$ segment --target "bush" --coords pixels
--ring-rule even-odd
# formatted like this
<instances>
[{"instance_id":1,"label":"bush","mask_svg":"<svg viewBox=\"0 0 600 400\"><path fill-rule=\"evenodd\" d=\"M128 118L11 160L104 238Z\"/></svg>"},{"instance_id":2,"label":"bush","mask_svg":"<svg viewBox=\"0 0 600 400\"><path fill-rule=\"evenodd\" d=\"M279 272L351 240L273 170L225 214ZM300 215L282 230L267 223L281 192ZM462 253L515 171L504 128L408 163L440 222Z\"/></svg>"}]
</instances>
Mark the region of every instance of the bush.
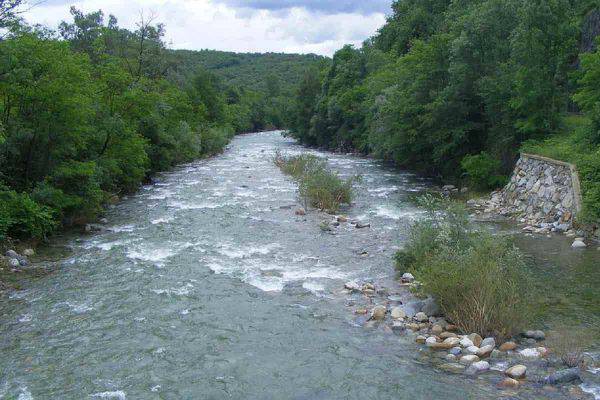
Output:
<instances>
[{"instance_id":1,"label":"bush","mask_svg":"<svg viewBox=\"0 0 600 400\"><path fill-rule=\"evenodd\" d=\"M32 237L38 239L45 239L58 225L54 217L53 209L39 204L33 200L26 194L20 194L14 191L6 190L0 187L0 241L5 240L7 236L26 238Z\"/></svg>"},{"instance_id":2,"label":"bush","mask_svg":"<svg viewBox=\"0 0 600 400\"><path fill-rule=\"evenodd\" d=\"M229 141L233 136L233 132L230 128L226 127L212 127L204 129L202 132L201 139L202 154L208 156L217 154L223 151L223 149L228 145Z\"/></svg>"},{"instance_id":3,"label":"bush","mask_svg":"<svg viewBox=\"0 0 600 400\"><path fill-rule=\"evenodd\" d=\"M274 160L275 164L286 174L292 176L298 183L300 196L306 206L310 205L321 210L326 210L332 212L336 212L339 208L341 204L351 204L353 193L353 184L358 178L356 177L345 180L341 179L338 175L329 169L325 160L315 156L306 154L297 156L285 157L277 153Z\"/></svg>"},{"instance_id":4,"label":"bush","mask_svg":"<svg viewBox=\"0 0 600 400\"><path fill-rule=\"evenodd\" d=\"M501 166L501 162L488 154L488 153L483 152L478 155L469 155L463 158L461 162L462 169L472 185L482 190L493 189L503 186L507 183L507 177L499 173Z\"/></svg>"},{"instance_id":5,"label":"bush","mask_svg":"<svg viewBox=\"0 0 600 400\"><path fill-rule=\"evenodd\" d=\"M429 197L424 200L431 206L436 205L436 209L430 207L427 219L416 223L411 229L409 242L405 249L396 255L397 267L402 272L411 271L423 285L423 290L434 297L447 317L464 331L506 337L518 332L530 315L529 311L530 282L524 257L521 253L507 238L494 236L489 233L474 230L469 223L464 208L448 202L436 201Z\"/></svg>"}]
</instances>

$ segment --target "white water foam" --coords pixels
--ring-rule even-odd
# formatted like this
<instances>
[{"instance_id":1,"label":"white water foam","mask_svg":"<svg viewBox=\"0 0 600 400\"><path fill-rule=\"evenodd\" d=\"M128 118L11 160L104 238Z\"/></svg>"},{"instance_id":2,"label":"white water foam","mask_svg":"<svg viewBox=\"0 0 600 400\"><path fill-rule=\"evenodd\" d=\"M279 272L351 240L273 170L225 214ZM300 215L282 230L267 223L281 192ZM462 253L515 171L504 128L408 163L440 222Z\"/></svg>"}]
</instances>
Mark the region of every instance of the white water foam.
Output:
<instances>
[{"instance_id":1,"label":"white water foam","mask_svg":"<svg viewBox=\"0 0 600 400\"><path fill-rule=\"evenodd\" d=\"M236 259L248 258L257 255L266 255L277 249L281 248L281 245L277 244L270 244L262 246L257 246L235 247L230 244L223 244L217 252L229 258Z\"/></svg>"},{"instance_id":2,"label":"white water foam","mask_svg":"<svg viewBox=\"0 0 600 400\"><path fill-rule=\"evenodd\" d=\"M117 391L110 391L92 394L90 397L105 399L111 399L126 400L126 394L123 390L119 390Z\"/></svg>"},{"instance_id":3,"label":"white water foam","mask_svg":"<svg viewBox=\"0 0 600 400\"><path fill-rule=\"evenodd\" d=\"M175 217L171 216L165 216L167 217L162 217L152 220L151 219L151 224L156 225L169 223L173 221Z\"/></svg>"},{"instance_id":4,"label":"white water foam","mask_svg":"<svg viewBox=\"0 0 600 400\"><path fill-rule=\"evenodd\" d=\"M580 385L580 389L581 388L583 392L593 395L595 400L600 400L600 386L596 386L590 385L583 383L585 384Z\"/></svg>"},{"instance_id":5,"label":"white water foam","mask_svg":"<svg viewBox=\"0 0 600 400\"><path fill-rule=\"evenodd\" d=\"M20 390L17 400L33 400L33 396L32 395L29 391L27 387L22 387L18 390Z\"/></svg>"}]
</instances>

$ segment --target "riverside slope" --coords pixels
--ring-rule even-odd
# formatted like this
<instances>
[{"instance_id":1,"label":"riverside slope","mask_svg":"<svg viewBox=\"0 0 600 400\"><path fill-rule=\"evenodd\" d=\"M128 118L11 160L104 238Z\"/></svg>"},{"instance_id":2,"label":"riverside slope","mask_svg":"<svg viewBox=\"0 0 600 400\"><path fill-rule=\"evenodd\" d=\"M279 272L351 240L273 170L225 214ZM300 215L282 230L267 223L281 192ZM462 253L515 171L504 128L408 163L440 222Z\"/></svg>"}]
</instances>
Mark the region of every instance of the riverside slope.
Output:
<instances>
[{"instance_id":1,"label":"riverside slope","mask_svg":"<svg viewBox=\"0 0 600 400\"><path fill-rule=\"evenodd\" d=\"M500 393L494 388L472 379L437 372L419 356L412 338L357 327L341 289L345 281L355 279L392 280L392 258L395 246L403 244L409 224L422 213L407 198L428 186L413 175L385 169L373 161L351 156L326 154L333 168L348 176L358 173L363 176L354 207L348 211L349 217L371 223L371 229L356 229L349 225L341 227L335 236L318 229L323 215L315 212L301 218L289 206L298 205L294 184L280 173L271 160L276 150L291 152L307 151L275 132L238 136L222 156L190 164L159 177L158 183L123 202L109 213L107 230L84 238L64 238L61 243L73 249L68 258L47 265L59 268L54 274L28 283L25 290L0 300L0 371L0 398L37 399L113 398L118 399L433 399L496 399ZM514 398L537 398L523 392Z\"/></svg>"}]
</instances>

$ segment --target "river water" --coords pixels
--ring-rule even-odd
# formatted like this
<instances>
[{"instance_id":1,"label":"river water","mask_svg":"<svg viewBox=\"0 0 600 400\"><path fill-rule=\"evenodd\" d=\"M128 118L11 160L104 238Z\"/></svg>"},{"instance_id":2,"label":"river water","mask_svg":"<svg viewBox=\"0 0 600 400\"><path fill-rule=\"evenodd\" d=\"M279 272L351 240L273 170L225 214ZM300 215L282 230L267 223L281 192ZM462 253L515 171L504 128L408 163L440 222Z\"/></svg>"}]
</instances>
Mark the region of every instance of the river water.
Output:
<instances>
[{"instance_id":1,"label":"river water","mask_svg":"<svg viewBox=\"0 0 600 400\"><path fill-rule=\"evenodd\" d=\"M369 159L325 153L332 167L344 175L362 174L355 203L346 213L352 218L371 223L371 229L359 229L343 224L334 235L318 228L325 215L313 212L302 218L293 213L298 204L294 184L273 165L272 158L277 149L285 153L307 151L275 132L237 136L224 155L190 164L158 177L158 181L109 210L107 230L83 237L67 236L56 241L72 249L66 257L44 264L54 272L25 284L25 289L0 300L0 398L5 399L408 399L494 399L505 395L486 381L437 372L419 353L411 337L358 326L341 288L346 281L354 279L392 280L392 253L405 241L408 225L422 214L409 198L427 188L428 183L411 174L390 170ZM511 398L540 398L538 392L522 391Z\"/></svg>"}]
</instances>

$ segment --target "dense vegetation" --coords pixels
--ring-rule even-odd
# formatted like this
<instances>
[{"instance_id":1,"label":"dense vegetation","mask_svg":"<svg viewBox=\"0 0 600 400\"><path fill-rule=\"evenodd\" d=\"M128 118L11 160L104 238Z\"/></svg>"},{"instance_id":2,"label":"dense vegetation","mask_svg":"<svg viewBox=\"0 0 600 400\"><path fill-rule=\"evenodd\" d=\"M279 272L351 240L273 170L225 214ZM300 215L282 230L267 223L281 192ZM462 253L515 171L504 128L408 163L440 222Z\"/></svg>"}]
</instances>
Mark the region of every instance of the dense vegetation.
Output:
<instances>
[{"instance_id":1,"label":"dense vegetation","mask_svg":"<svg viewBox=\"0 0 600 400\"><path fill-rule=\"evenodd\" d=\"M275 164L286 174L290 176L297 181L299 187L298 189L300 197L306 207L311 206L323 211L336 212L342 204L350 204L353 196L353 187L356 177L344 180L329 168L326 160L310 154L303 154L295 156L287 156L277 153L274 160Z\"/></svg>"},{"instance_id":2,"label":"dense vegetation","mask_svg":"<svg viewBox=\"0 0 600 400\"><path fill-rule=\"evenodd\" d=\"M566 132L565 117L570 113L583 113L592 121L581 134L583 142L594 148L582 169L587 217L600 218L600 195L597 185L600 168L598 157L600 109L600 57L593 39L600 27L594 25L598 12L592 0L396 0L386 25L359 49L347 46L337 52L324 78L315 70L307 72L298 90L292 127L293 135L306 144L347 151L352 150L369 153L402 166L418 169L450 181L468 179L483 189L501 185L512 167L521 145L524 141L541 140Z\"/></svg>"},{"instance_id":3,"label":"dense vegetation","mask_svg":"<svg viewBox=\"0 0 600 400\"><path fill-rule=\"evenodd\" d=\"M14 14L21 1L0 2L0 25L8 30L0 45L0 241L7 236L42 239L60 226L87 222L101 213L104 205L125 193L132 192L151 174L191 160L220 152L234 133L285 125L283 106L268 97L292 91L285 75L278 75L280 70L272 68L265 89L238 87L199 65L178 61L177 52L168 51L163 40L164 26L142 17L134 31L121 28L113 16L106 18L101 11L86 15L72 7L73 22L62 22L57 31L43 27L26 25ZM322 61L313 56L298 57L306 62L318 64ZM277 64L277 56L270 57L271 66ZM204 59L208 62L212 53L206 53Z\"/></svg>"},{"instance_id":4,"label":"dense vegetation","mask_svg":"<svg viewBox=\"0 0 600 400\"><path fill-rule=\"evenodd\" d=\"M508 337L518 332L531 316L531 285L523 255L508 239L486 232L474 230L469 222L467 210L461 205L427 196L420 199L421 204L428 212L428 217L415 223L411 229L409 241L405 249L397 253L396 257L398 272L411 272L422 283L424 291L434 296L445 315L465 332L475 332L485 335Z\"/></svg>"}]
</instances>

